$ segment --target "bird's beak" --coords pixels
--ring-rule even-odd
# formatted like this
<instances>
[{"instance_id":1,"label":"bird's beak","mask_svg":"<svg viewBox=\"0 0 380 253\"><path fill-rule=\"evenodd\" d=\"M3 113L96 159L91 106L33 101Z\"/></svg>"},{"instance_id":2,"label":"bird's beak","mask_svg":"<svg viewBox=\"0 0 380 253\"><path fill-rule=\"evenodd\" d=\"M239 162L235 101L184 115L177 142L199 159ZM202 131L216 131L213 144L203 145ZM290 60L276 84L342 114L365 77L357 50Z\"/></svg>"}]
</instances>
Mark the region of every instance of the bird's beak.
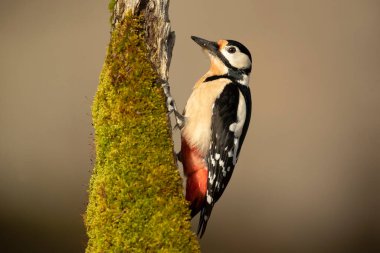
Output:
<instances>
[{"instance_id":1,"label":"bird's beak","mask_svg":"<svg viewBox=\"0 0 380 253\"><path fill-rule=\"evenodd\" d=\"M204 49L210 52L211 54L216 55L219 49L219 45L215 42L209 41L195 36L191 36L192 39L199 45Z\"/></svg>"}]
</instances>

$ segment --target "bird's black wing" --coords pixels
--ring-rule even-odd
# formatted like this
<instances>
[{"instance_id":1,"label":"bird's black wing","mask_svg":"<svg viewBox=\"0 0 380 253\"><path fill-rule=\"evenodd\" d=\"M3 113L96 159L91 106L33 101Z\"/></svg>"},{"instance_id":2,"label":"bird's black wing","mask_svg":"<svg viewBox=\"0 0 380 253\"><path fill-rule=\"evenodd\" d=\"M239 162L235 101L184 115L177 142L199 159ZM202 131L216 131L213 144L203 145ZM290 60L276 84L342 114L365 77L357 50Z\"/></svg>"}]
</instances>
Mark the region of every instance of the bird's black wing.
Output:
<instances>
[{"instance_id":1,"label":"bird's black wing","mask_svg":"<svg viewBox=\"0 0 380 253\"><path fill-rule=\"evenodd\" d=\"M226 85L219 97L216 100L213 106L210 147L206 159L208 170L208 177L206 197L201 211L198 229L198 233L202 237L205 230L213 207L224 191L232 175L240 149L242 143L245 137L250 118L251 109L251 105L249 88L235 83L231 83ZM235 132L231 129L231 125L237 122L238 118L239 94L239 90L244 98L246 114L242 132L239 136L235 136Z\"/></svg>"}]
</instances>

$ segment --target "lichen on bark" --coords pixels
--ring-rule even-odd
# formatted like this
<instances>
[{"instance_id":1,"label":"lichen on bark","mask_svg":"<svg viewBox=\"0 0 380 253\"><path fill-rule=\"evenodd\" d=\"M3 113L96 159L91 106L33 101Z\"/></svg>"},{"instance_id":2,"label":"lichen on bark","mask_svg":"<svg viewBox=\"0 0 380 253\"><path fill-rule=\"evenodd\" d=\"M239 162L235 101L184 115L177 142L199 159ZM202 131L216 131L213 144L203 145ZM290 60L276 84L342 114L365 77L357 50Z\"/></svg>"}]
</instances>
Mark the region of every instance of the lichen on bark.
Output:
<instances>
[{"instance_id":1,"label":"lichen on bark","mask_svg":"<svg viewBox=\"0 0 380 253\"><path fill-rule=\"evenodd\" d=\"M149 60L143 26L144 16L128 13L113 29L109 46L92 109L95 133L96 161L89 189L89 202L85 216L85 222L89 239L86 252L199 252L199 245L194 233L190 230L189 209L182 192L182 182L173 157L173 144L168 126L164 94L160 84L157 71Z\"/></svg>"}]
</instances>

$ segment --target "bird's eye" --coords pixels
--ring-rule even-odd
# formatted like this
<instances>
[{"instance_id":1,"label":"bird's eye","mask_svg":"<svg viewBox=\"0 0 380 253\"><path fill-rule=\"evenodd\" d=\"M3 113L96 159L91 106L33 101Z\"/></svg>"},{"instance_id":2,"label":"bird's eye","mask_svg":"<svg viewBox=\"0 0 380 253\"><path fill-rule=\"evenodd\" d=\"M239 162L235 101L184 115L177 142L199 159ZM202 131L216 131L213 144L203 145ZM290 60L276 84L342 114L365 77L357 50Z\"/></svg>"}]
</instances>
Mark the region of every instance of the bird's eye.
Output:
<instances>
[{"instance_id":1,"label":"bird's eye","mask_svg":"<svg viewBox=\"0 0 380 253\"><path fill-rule=\"evenodd\" d=\"M229 47L227 50L228 52L232 54L236 52L236 48L234 47Z\"/></svg>"}]
</instances>

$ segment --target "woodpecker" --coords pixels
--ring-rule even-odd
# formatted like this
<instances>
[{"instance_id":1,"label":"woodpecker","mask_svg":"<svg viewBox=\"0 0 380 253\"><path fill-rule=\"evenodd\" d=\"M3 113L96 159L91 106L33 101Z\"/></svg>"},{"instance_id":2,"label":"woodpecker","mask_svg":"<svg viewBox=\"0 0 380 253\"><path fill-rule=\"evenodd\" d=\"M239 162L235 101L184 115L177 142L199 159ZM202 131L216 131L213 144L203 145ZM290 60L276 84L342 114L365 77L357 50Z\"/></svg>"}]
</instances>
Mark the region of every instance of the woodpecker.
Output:
<instances>
[{"instance_id":1,"label":"woodpecker","mask_svg":"<svg viewBox=\"0 0 380 253\"><path fill-rule=\"evenodd\" d=\"M252 59L249 50L239 42L232 40L221 40L213 42L197 37L191 37L208 55L211 62L210 69L196 83L185 107L184 114L184 123L181 127L181 145L180 158L187 178L186 189L186 198L190 203L192 218L200 211L200 217L197 234L202 237L204 233L214 205L219 199L227 186L235 167L249 125L251 114L251 99L250 90L248 85L249 77L252 67Z\"/></svg>"}]
</instances>

